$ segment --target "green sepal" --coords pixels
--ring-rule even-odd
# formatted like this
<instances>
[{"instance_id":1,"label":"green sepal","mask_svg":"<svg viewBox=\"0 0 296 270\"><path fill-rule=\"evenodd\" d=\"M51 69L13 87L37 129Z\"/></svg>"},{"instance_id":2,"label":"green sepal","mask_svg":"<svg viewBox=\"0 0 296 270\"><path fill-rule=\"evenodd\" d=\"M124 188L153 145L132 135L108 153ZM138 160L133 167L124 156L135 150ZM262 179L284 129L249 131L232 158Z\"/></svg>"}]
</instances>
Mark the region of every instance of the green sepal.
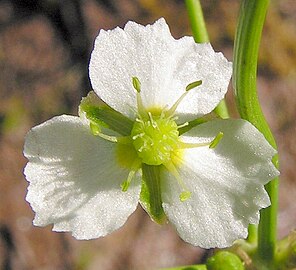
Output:
<instances>
[{"instance_id":1,"label":"green sepal","mask_svg":"<svg viewBox=\"0 0 296 270\"><path fill-rule=\"evenodd\" d=\"M166 218L162 205L161 190L161 183L160 174L161 166L148 165L143 163L142 166L142 176L143 174L142 186L140 196L140 202L142 206L147 212L153 221L159 224L163 224L165 222Z\"/></svg>"},{"instance_id":2,"label":"green sepal","mask_svg":"<svg viewBox=\"0 0 296 270\"><path fill-rule=\"evenodd\" d=\"M102 127L108 128L124 136L130 135L133 125L133 121L128 118L110 107L102 102L92 90L86 97L82 99L79 108L80 113L84 113L86 117L92 124L97 126Z\"/></svg>"}]
</instances>

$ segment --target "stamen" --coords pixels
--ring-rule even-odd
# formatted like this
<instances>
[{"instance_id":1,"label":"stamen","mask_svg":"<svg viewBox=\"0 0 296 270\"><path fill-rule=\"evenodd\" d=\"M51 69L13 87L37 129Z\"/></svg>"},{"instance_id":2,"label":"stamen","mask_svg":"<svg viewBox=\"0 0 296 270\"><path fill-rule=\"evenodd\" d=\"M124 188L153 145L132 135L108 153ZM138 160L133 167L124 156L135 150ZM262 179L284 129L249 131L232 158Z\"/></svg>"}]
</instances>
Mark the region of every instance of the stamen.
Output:
<instances>
[{"instance_id":1,"label":"stamen","mask_svg":"<svg viewBox=\"0 0 296 270\"><path fill-rule=\"evenodd\" d=\"M125 192L127 191L133 178L136 171L132 170L131 170L128 175L127 181L126 179L123 183L122 181L121 188L124 193Z\"/></svg>"},{"instance_id":2,"label":"stamen","mask_svg":"<svg viewBox=\"0 0 296 270\"><path fill-rule=\"evenodd\" d=\"M223 132L219 132L213 140L209 142L195 143L191 143L181 142L180 140L179 144L179 148L184 149L189 148L193 148L207 146L212 149L216 147L223 137Z\"/></svg>"},{"instance_id":3,"label":"stamen","mask_svg":"<svg viewBox=\"0 0 296 270\"><path fill-rule=\"evenodd\" d=\"M153 128L157 129L155 128L159 129L157 124L156 121L154 121L153 117L151 113L152 112L148 112L148 115L151 123L153 127Z\"/></svg>"},{"instance_id":4,"label":"stamen","mask_svg":"<svg viewBox=\"0 0 296 270\"><path fill-rule=\"evenodd\" d=\"M95 125L92 123L90 123L90 128L93 135L98 136L104 139L105 140L116 143L127 144L131 143L130 136L113 136L105 134L101 132L101 128L97 125Z\"/></svg>"},{"instance_id":5,"label":"stamen","mask_svg":"<svg viewBox=\"0 0 296 270\"><path fill-rule=\"evenodd\" d=\"M141 94L140 96L141 88L141 84L138 78L136 77L132 77L132 82L134 89L138 92L136 93L137 97L137 102L138 112L141 117L145 118L147 117L147 113L142 101Z\"/></svg>"},{"instance_id":6,"label":"stamen","mask_svg":"<svg viewBox=\"0 0 296 270\"><path fill-rule=\"evenodd\" d=\"M138 111L139 115L143 118L146 118L147 116L147 112L143 104L142 99L140 93L141 92L137 92L137 103Z\"/></svg>"},{"instance_id":7,"label":"stamen","mask_svg":"<svg viewBox=\"0 0 296 270\"><path fill-rule=\"evenodd\" d=\"M195 143L191 143L181 142L180 140L179 144L179 148L181 149L192 148L207 146L208 146L212 143L211 142Z\"/></svg>"},{"instance_id":8,"label":"stamen","mask_svg":"<svg viewBox=\"0 0 296 270\"><path fill-rule=\"evenodd\" d=\"M186 122L182 124L177 126L178 128L179 129L189 125L189 124L190 123Z\"/></svg>"},{"instance_id":9,"label":"stamen","mask_svg":"<svg viewBox=\"0 0 296 270\"><path fill-rule=\"evenodd\" d=\"M144 121L142 119L136 118L135 120L136 122L144 124Z\"/></svg>"},{"instance_id":10,"label":"stamen","mask_svg":"<svg viewBox=\"0 0 296 270\"><path fill-rule=\"evenodd\" d=\"M90 128L93 135L98 136L102 138L111 142L115 142L115 144L118 140L118 137L114 136L107 135L102 133L101 130L101 128L97 125L92 124L94 123L90 123Z\"/></svg>"},{"instance_id":11,"label":"stamen","mask_svg":"<svg viewBox=\"0 0 296 270\"><path fill-rule=\"evenodd\" d=\"M138 139L136 138L140 138L146 135L145 134L145 133L140 133L135 135L131 138L134 140Z\"/></svg>"},{"instance_id":12,"label":"stamen","mask_svg":"<svg viewBox=\"0 0 296 270\"><path fill-rule=\"evenodd\" d=\"M123 181L121 185L121 188L123 192L126 192L127 191L134 176L136 172L140 169L141 163L141 161L137 158L136 158L132 165L132 168L128 175L127 180Z\"/></svg>"},{"instance_id":13,"label":"stamen","mask_svg":"<svg viewBox=\"0 0 296 270\"><path fill-rule=\"evenodd\" d=\"M165 114L166 108L168 106L164 106L166 107L161 111L160 118L163 118L161 119L165 118Z\"/></svg>"},{"instance_id":14,"label":"stamen","mask_svg":"<svg viewBox=\"0 0 296 270\"><path fill-rule=\"evenodd\" d=\"M179 117L177 116L172 115L168 117L170 120L174 121L178 120Z\"/></svg>"},{"instance_id":15,"label":"stamen","mask_svg":"<svg viewBox=\"0 0 296 270\"><path fill-rule=\"evenodd\" d=\"M178 100L176 101L170 109L166 111L166 116L168 117L174 114L177 108L184 98L189 92L192 89L202 84L202 82L200 79L199 81L191 82L193 83L188 84L186 88L186 92L182 94Z\"/></svg>"},{"instance_id":16,"label":"stamen","mask_svg":"<svg viewBox=\"0 0 296 270\"><path fill-rule=\"evenodd\" d=\"M209 146L209 148L210 148L212 149L216 147L223 137L224 136L223 132L219 132L215 138L214 139Z\"/></svg>"},{"instance_id":17,"label":"stamen","mask_svg":"<svg viewBox=\"0 0 296 270\"><path fill-rule=\"evenodd\" d=\"M179 185L183 191L180 193L179 198L181 202L183 202L187 200L191 197L191 193L183 181L173 162L169 161L169 162L163 164L166 168L176 179Z\"/></svg>"},{"instance_id":18,"label":"stamen","mask_svg":"<svg viewBox=\"0 0 296 270\"><path fill-rule=\"evenodd\" d=\"M172 116L175 112L178 106L186 95L188 94L187 90L186 92L181 95L181 96L173 105L167 112L166 110L166 116L168 117Z\"/></svg>"},{"instance_id":19,"label":"stamen","mask_svg":"<svg viewBox=\"0 0 296 270\"><path fill-rule=\"evenodd\" d=\"M102 138L111 142L115 142L116 143L118 142L118 138L114 136L110 136L102 133L100 133L96 134L96 135Z\"/></svg>"},{"instance_id":20,"label":"stamen","mask_svg":"<svg viewBox=\"0 0 296 270\"><path fill-rule=\"evenodd\" d=\"M211 113L205 115L201 117L188 122L189 123L188 126L185 127L180 129L179 130L180 135L188 131L194 127L203 123L205 123L211 120L219 118L215 112L211 112Z\"/></svg>"}]
</instances>

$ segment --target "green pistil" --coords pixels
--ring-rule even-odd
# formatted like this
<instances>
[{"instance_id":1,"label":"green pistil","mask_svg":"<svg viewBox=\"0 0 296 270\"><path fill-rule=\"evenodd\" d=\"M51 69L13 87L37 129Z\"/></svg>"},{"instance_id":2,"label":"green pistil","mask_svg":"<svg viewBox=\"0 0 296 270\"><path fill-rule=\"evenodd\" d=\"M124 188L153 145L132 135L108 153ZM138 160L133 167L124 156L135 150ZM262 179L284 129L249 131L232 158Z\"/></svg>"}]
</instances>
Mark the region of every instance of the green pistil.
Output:
<instances>
[{"instance_id":1,"label":"green pistil","mask_svg":"<svg viewBox=\"0 0 296 270\"><path fill-rule=\"evenodd\" d=\"M173 119L169 118L163 116L163 114L159 116L153 116L149 111L148 113L149 119L141 119L137 118L134 124L131 134L134 146L139 156L142 160L142 162L148 165L160 165L169 161L170 161L172 151L176 150L178 146L178 140L179 136L178 127L176 123Z\"/></svg>"}]
</instances>

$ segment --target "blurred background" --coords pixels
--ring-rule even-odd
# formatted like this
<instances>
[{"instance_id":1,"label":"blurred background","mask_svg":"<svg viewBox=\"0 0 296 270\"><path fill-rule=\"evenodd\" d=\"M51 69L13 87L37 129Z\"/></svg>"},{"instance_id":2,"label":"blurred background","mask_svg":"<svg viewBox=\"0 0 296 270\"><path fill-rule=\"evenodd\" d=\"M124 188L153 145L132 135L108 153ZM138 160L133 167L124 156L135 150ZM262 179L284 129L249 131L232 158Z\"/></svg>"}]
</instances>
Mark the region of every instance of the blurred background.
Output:
<instances>
[{"instance_id":1,"label":"blurred background","mask_svg":"<svg viewBox=\"0 0 296 270\"><path fill-rule=\"evenodd\" d=\"M184 264L199 263L207 257L209 252L189 245L180 240L171 225L160 226L151 222L149 218L140 207L129 219L123 228L104 238L88 241L77 241L67 233L56 233L51 231L51 225L44 228L32 227L32 221L34 214L25 199L27 184L22 173L26 162L22 154L25 135L30 128L56 115L65 113L76 115L80 100L91 88L88 77L88 63L94 40L100 29L111 29L117 26L123 26L129 19L144 24L151 23L160 17L165 17L175 38L191 34L185 7L183 0L29 0L25 1L13 0L0 0L0 269L35 269L49 270L54 269L123 270L154 269ZM258 86L261 104L278 143L281 163L280 205L279 220L279 238L287 234L296 226L296 207L295 203L296 187L295 169L296 165L296 44L296 0L273 0L271 5L264 30L260 54ZM221 51L232 61L233 43L239 4L239 0L203 0L202 3L212 44L216 51ZM231 87L227 99L232 117L238 117Z\"/></svg>"}]
</instances>

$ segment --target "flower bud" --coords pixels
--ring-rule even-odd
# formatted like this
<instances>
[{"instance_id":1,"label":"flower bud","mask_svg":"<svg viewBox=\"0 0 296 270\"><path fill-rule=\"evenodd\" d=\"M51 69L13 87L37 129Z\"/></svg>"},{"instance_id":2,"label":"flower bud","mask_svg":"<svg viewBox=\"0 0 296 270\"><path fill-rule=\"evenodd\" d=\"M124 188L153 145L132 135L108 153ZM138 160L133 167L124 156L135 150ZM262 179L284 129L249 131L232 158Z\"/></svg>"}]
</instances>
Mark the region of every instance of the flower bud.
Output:
<instances>
[{"instance_id":1,"label":"flower bud","mask_svg":"<svg viewBox=\"0 0 296 270\"><path fill-rule=\"evenodd\" d=\"M206 264L208 270L243 270L245 269L242 262L238 256L230 252L226 251L221 251L217 253L212 257L208 259Z\"/></svg>"}]
</instances>

